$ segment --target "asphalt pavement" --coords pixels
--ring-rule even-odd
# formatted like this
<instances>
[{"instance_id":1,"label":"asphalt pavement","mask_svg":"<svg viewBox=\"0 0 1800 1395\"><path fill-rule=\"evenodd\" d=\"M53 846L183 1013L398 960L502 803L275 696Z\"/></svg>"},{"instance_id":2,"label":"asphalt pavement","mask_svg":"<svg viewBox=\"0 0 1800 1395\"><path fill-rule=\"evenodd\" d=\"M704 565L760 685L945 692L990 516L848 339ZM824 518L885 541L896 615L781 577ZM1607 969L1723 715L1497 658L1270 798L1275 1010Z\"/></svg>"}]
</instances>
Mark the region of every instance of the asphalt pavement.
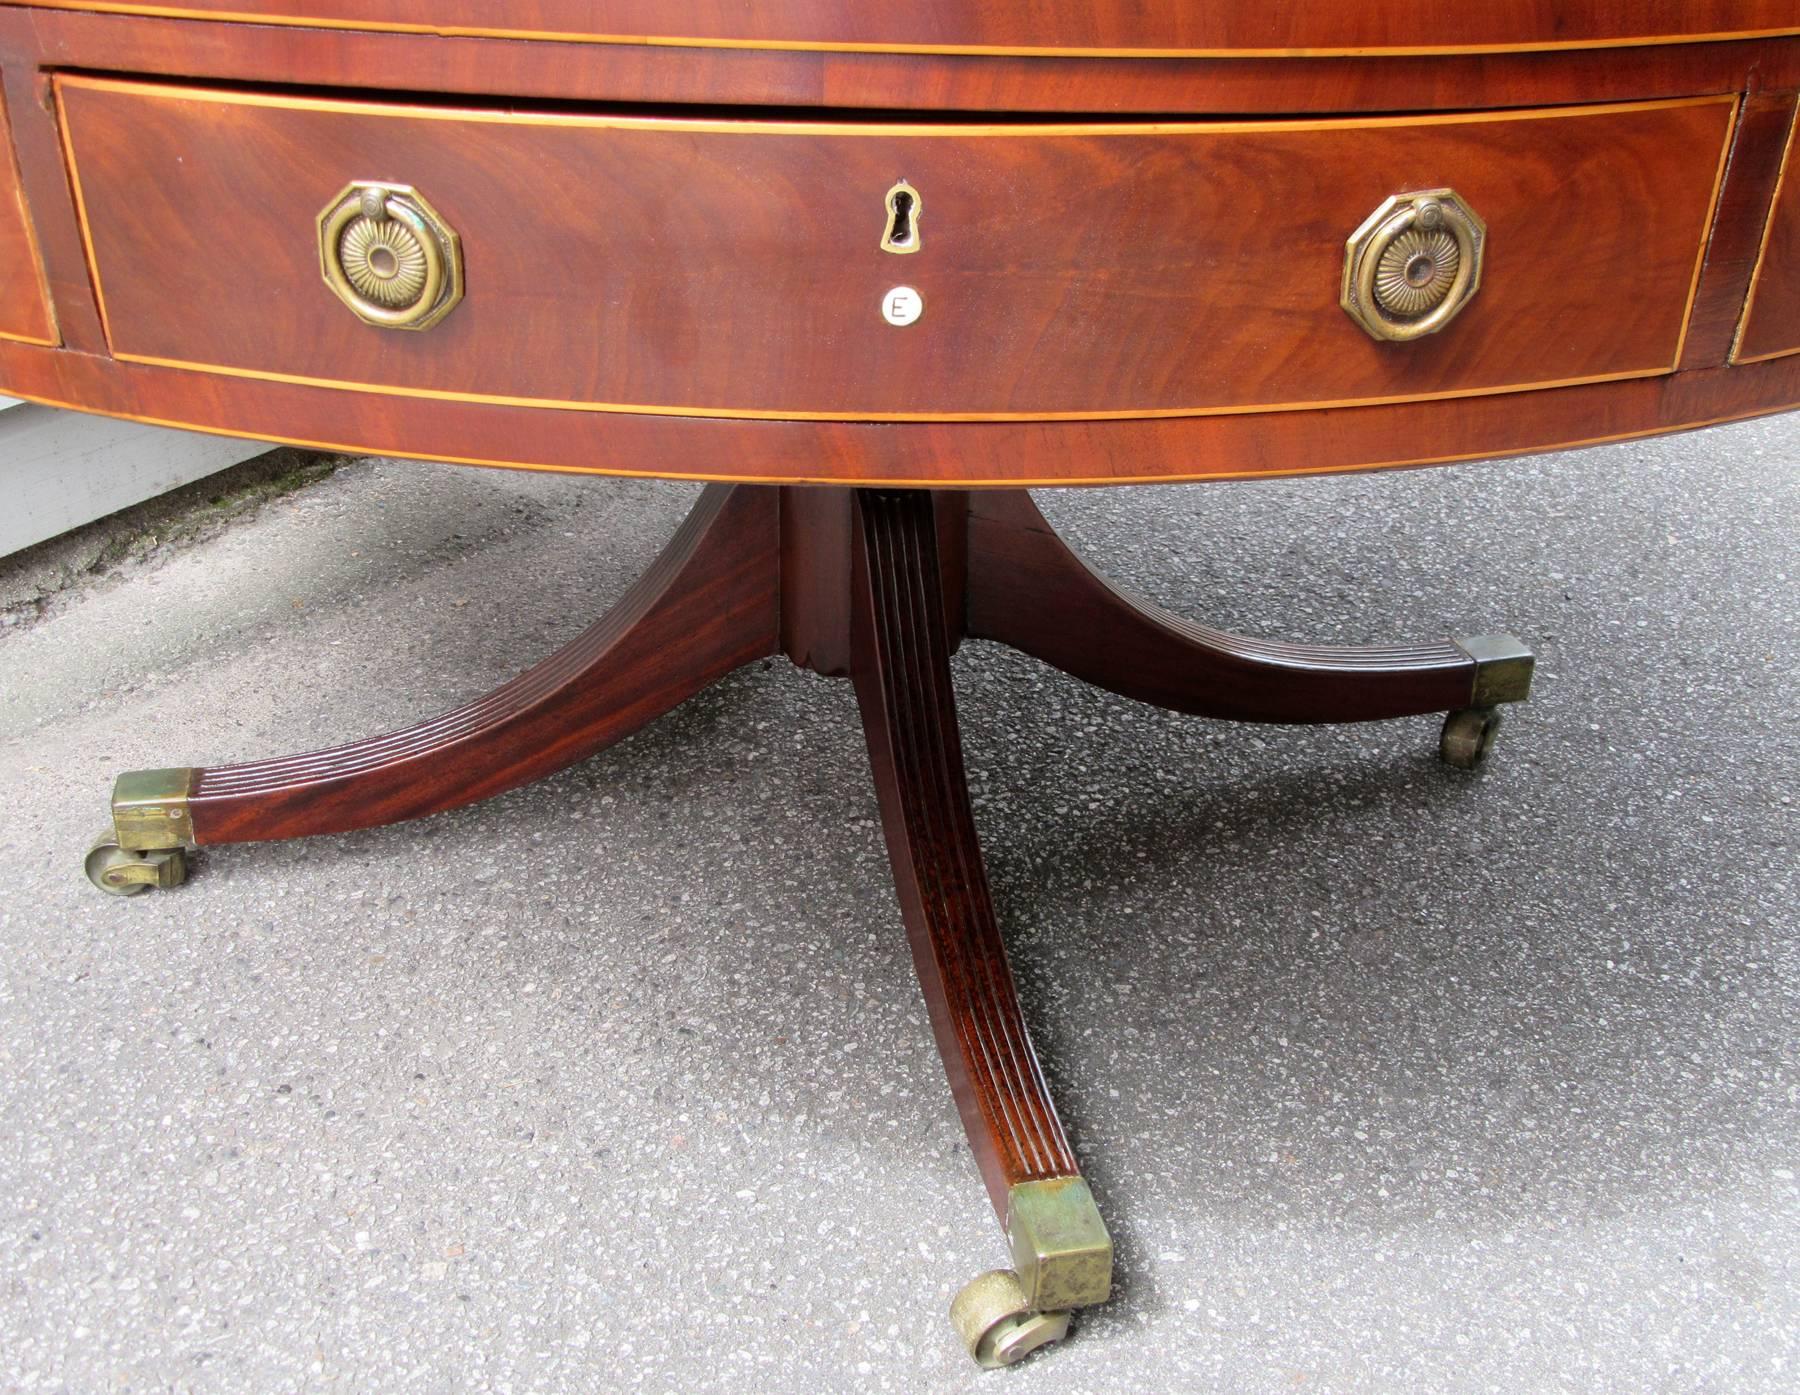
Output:
<instances>
[{"instance_id":1,"label":"asphalt pavement","mask_svg":"<svg viewBox=\"0 0 1800 1395\"><path fill-rule=\"evenodd\" d=\"M978 818L1030 1022L1118 1250L1117 1295L1057 1348L1008 1373L978 1374L944 1318L952 1294L1005 1256L936 1062L893 898L850 687L772 663L746 669L613 750L535 786L432 820L334 838L201 851L189 886L121 902L91 889L78 869L119 769L250 760L397 727L493 687L582 628L652 560L695 488L368 459L261 504L223 529L126 560L0 633L0 1389L36 1392L866 1392L1430 1392L1788 1392L1800 1387L1800 969L1794 877L1800 424L1779 419L1561 455L1371 476L1038 495L1049 516L1119 581L1209 623L1269 636L1353 644L1510 630L1538 651L1537 688L1479 775L1440 766L1433 718L1338 728L1249 727L1174 716L1093 690L993 645L967 644L954 663Z\"/></svg>"}]
</instances>

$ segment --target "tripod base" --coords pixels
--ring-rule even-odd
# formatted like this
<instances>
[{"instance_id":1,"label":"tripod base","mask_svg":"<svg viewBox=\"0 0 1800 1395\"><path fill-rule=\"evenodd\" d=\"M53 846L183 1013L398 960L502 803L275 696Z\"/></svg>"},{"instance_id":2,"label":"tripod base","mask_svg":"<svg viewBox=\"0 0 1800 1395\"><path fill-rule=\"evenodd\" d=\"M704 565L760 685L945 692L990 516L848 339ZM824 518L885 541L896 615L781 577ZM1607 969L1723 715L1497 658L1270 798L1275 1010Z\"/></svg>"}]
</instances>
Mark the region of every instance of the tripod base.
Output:
<instances>
[{"instance_id":1,"label":"tripod base","mask_svg":"<svg viewBox=\"0 0 1800 1395\"><path fill-rule=\"evenodd\" d=\"M1515 639L1494 636L1377 648L1337 648L1252 640L1192 623L1119 590L1093 572L1052 530L1026 494L710 486L656 563L611 612L555 654L496 692L418 725L330 750L230 766L128 772L115 786L112 835L87 856L88 875L103 889L125 895L180 882L183 847L343 832L446 811L546 776L619 741L739 666L773 654L854 683L900 906L931 1025L973 1154L1011 1251L1012 1267L981 1276L961 1292L951 1314L972 1355L984 1365L1008 1364L1065 1335L1070 1310L1105 1302L1111 1290L1112 1244L1051 1099L1023 1018L975 832L956 714L949 656L965 636L1009 644L1089 682L1173 710L1256 722L1325 723L1448 712L1442 751L1452 765L1472 767L1491 747L1498 705L1527 697L1533 659Z\"/></svg>"}]
</instances>

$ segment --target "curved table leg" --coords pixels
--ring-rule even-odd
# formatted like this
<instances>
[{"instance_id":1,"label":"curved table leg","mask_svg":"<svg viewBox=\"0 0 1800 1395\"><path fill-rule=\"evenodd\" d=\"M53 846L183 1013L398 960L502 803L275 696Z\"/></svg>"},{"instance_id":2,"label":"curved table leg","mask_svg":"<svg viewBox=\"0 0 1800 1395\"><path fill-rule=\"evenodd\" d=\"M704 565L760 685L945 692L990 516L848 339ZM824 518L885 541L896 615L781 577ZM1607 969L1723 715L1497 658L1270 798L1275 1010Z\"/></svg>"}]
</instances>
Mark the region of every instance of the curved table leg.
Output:
<instances>
[{"instance_id":1,"label":"curved table leg","mask_svg":"<svg viewBox=\"0 0 1800 1395\"><path fill-rule=\"evenodd\" d=\"M779 648L778 512L775 489L715 485L707 489L657 561L608 614L563 648L488 696L403 730L314 753L223 767L131 772L119 777L113 800L116 847L109 857L118 890L169 882L166 859L129 856L199 844L278 839L382 825L455 808L530 782L579 761L639 729L727 673Z\"/></svg>"},{"instance_id":2,"label":"curved table leg","mask_svg":"<svg viewBox=\"0 0 1800 1395\"><path fill-rule=\"evenodd\" d=\"M1015 1269L982 1276L960 1295L952 1314L977 1360L1003 1364L1062 1334L1068 1308L1104 1302L1110 1292L1111 1244L1055 1110L1027 1033L990 895L966 786L954 701L932 499L925 493L858 491L852 544L851 661L893 871L920 984L959 1112L995 1209L1008 1233Z\"/></svg>"},{"instance_id":3,"label":"curved table leg","mask_svg":"<svg viewBox=\"0 0 1800 1395\"><path fill-rule=\"evenodd\" d=\"M1098 575L1057 535L1024 491L976 492L968 495L968 634L1008 644L1090 683L1161 707L1206 716L1259 722L1312 723L1359 721L1445 711L1455 715L1472 709L1491 719L1482 729L1491 743L1494 705L1526 698L1533 658L1519 641L1502 635L1401 646L1359 648L1301 645L1250 639L1200 625L1130 595ZM1456 764L1472 764L1486 745L1464 762L1450 752L1448 723L1445 756Z\"/></svg>"}]
</instances>

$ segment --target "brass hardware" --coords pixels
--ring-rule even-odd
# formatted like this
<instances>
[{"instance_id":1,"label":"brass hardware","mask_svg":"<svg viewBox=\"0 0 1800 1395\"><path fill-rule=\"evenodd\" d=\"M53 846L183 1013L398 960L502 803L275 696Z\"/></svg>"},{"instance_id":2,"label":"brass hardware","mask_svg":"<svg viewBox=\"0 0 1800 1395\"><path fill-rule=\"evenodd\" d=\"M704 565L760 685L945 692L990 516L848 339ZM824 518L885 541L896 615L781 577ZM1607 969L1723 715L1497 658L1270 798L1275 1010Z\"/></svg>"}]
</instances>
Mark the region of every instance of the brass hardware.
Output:
<instances>
[{"instance_id":1,"label":"brass hardware","mask_svg":"<svg viewBox=\"0 0 1800 1395\"><path fill-rule=\"evenodd\" d=\"M184 883L187 872L185 853L181 847L144 851L121 848L110 830L97 839L84 859L84 872L95 886L112 895L133 896L152 889L169 889Z\"/></svg>"},{"instance_id":2,"label":"brass hardware","mask_svg":"<svg viewBox=\"0 0 1800 1395\"><path fill-rule=\"evenodd\" d=\"M1440 735L1440 759L1450 767L1472 771L1484 761L1494 745L1503 720L1503 714L1494 707L1459 709L1448 714Z\"/></svg>"},{"instance_id":3,"label":"brass hardware","mask_svg":"<svg viewBox=\"0 0 1800 1395\"><path fill-rule=\"evenodd\" d=\"M328 285L360 319L377 327L422 330L439 323L461 300L465 291L459 236L417 191L406 185L361 181L346 186L318 216L321 271Z\"/></svg>"},{"instance_id":4,"label":"brass hardware","mask_svg":"<svg viewBox=\"0 0 1800 1395\"><path fill-rule=\"evenodd\" d=\"M1062 1177L1015 1184L1010 1190L1006 1227L1015 1269L1033 1310L1064 1309L1105 1303L1111 1293L1112 1251L1110 1237L1085 1181L1079 1177Z\"/></svg>"},{"instance_id":5,"label":"brass hardware","mask_svg":"<svg viewBox=\"0 0 1800 1395\"><path fill-rule=\"evenodd\" d=\"M1458 637L1453 642L1476 663L1467 707L1448 712L1440 736L1439 758L1454 768L1472 770L1481 764L1492 749L1503 721L1497 705L1528 700L1534 669L1534 656L1519 639L1506 635Z\"/></svg>"},{"instance_id":6,"label":"brass hardware","mask_svg":"<svg viewBox=\"0 0 1800 1395\"><path fill-rule=\"evenodd\" d=\"M126 772L115 781L111 807L117 844L125 850L143 851L179 848L193 841L188 799L194 773L190 767Z\"/></svg>"},{"instance_id":7,"label":"brass hardware","mask_svg":"<svg viewBox=\"0 0 1800 1395\"><path fill-rule=\"evenodd\" d=\"M1373 338L1401 343L1443 330L1479 289L1487 232L1486 225L1453 190L1446 188L1389 197L1347 241L1340 300L1345 311Z\"/></svg>"},{"instance_id":8,"label":"brass hardware","mask_svg":"<svg viewBox=\"0 0 1800 1395\"><path fill-rule=\"evenodd\" d=\"M1534 656L1523 643L1509 635L1459 637L1453 642L1473 659L1477 666L1469 701L1470 707L1485 708L1498 704L1524 701L1528 699L1534 668Z\"/></svg>"},{"instance_id":9,"label":"brass hardware","mask_svg":"<svg viewBox=\"0 0 1800 1395\"><path fill-rule=\"evenodd\" d=\"M951 1304L950 1318L970 1355L985 1369L1014 1364L1039 1348L1066 1336L1071 1316L1066 1311L1036 1312L1028 1301L1017 1274L1010 1270L993 1270L976 1277L959 1292Z\"/></svg>"},{"instance_id":10,"label":"brass hardware","mask_svg":"<svg viewBox=\"0 0 1800 1395\"><path fill-rule=\"evenodd\" d=\"M882 250L897 254L917 253L921 247L920 219L922 211L922 199L917 190L904 181L895 184L886 194L887 220L880 246Z\"/></svg>"},{"instance_id":11,"label":"brass hardware","mask_svg":"<svg viewBox=\"0 0 1800 1395\"><path fill-rule=\"evenodd\" d=\"M1086 1182L1077 1175L1017 1183L1009 1189L1006 1227L1015 1267L982 1274L963 1288L952 1303L950 1317L971 1356L983 1367L1009 1365L1067 1334L1072 1308L1106 1302L1111 1292L1112 1244Z\"/></svg>"}]
</instances>

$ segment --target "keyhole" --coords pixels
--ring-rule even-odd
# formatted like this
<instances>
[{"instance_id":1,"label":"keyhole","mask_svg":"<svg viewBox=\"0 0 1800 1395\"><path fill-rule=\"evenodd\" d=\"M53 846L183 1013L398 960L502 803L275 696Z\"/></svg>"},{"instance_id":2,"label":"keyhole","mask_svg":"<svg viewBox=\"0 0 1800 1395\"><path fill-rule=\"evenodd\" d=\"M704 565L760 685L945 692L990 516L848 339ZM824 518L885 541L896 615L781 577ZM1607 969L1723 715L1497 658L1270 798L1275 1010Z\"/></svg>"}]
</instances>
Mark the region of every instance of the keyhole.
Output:
<instances>
[{"instance_id":1,"label":"keyhole","mask_svg":"<svg viewBox=\"0 0 1800 1395\"><path fill-rule=\"evenodd\" d=\"M893 194L893 210L891 228L889 235L890 240L897 245L904 246L910 243L912 235L912 226L911 217L914 200L913 195L903 190Z\"/></svg>"},{"instance_id":2,"label":"keyhole","mask_svg":"<svg viewBox=\"0 0 1800 1395\"><path fill-rule=\"evenodd\" d=\"M914 188L902 181L891 188L886 195L887 215L886 228L881 243L882 250L898 254L914 253L920 249L919 221L922 208L922 200Z\"/></svg>"}]
</instances>

